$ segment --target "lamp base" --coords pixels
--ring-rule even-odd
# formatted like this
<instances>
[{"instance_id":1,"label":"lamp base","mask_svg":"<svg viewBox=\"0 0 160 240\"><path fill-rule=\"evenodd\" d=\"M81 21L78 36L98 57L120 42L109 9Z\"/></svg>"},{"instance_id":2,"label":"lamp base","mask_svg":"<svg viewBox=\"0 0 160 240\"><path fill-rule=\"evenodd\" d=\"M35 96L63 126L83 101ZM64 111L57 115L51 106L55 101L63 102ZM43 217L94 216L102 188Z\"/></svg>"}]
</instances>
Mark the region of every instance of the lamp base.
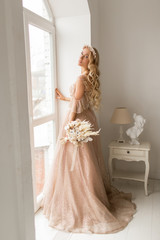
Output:
<instances>
[{"instance_id":1,"label":"lamp base","mask_svg":"<svg viewBox=\"0 0 160 240\"><path fill-rule=\"evenodd\" d=\"M125 143L125 140L124 139L121 139L117 140L117 143Z\"/></svg>"},{"instance_id":2,"label":"lamp base","mask_svg":"<svg viewBox=\"0 0 160 240\"><path fill-rule=\"evenodd\" d=\"M122 125L120 125L119 134L120 132L119 139L116 141L119 143L124 143L125 141L123 138L123 129Z\"/></svg>"}]
</instances>

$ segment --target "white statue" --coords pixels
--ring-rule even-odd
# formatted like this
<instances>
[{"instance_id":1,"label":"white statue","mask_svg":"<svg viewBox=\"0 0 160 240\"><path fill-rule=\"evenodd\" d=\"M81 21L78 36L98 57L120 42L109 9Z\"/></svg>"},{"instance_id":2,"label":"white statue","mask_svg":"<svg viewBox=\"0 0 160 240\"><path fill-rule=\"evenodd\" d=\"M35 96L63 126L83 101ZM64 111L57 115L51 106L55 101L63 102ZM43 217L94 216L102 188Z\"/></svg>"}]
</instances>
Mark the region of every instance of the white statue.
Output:
<instances>
[{"instance_id":1,"label":"white statue","mask_svg":"<svg viewBox=\"0 0 160 240\"><path fill-rule=\"evenodd\" d=\"M138 140L139 135L143 132L143 128L146 121L141 115L136 115L138 114L134 113L133 116L134 121L135 119L134 126L126 130L126 134L131 138L130 144L140 144Z\"/></svg>"}]
</instances>

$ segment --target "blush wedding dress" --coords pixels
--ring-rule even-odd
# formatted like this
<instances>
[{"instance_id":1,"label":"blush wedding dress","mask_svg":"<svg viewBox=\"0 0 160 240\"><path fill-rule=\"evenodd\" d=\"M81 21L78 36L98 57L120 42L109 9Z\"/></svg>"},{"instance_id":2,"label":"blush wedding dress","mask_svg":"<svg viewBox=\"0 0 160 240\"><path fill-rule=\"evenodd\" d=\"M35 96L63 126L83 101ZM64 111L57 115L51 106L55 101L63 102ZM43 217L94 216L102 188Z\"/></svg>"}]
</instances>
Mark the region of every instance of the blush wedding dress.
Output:
<instances>
[{"instance_id":1,"label":"blush wedding dress","mask_svg":"<svg viewBox=\"0 0 160 240\"><path fill-rule=\"evenodd\" d=\"M85 91L83 96L80 100L76 100L74 96L75 88L75 83L70 86L70 92L71 100L68 107L66 116L60 130L56 144L54 157L52 165L50 169L49 174L44 186L43 193L43 198L42 202L43 214L48 218L49 226L63 231L79 233L92 233L101 234L118 232L124 228L131 220L136 210L136 205L131 201L132 196L131 193L127 193L121 192L111 185L102 154L100 139L100 136L92 136L94 141L84 143L80 146L76 156L75 157L75 163L73 171L71 171L71 167L73 159L74 145L69 142L62 144L60 142L60 138L65 136L65 126L68 122L70 112L76 112L76 118L89 121L93 126L95 131L99 129L98 126L95 114L88 102Z\"/></svg>"}]
</instances>

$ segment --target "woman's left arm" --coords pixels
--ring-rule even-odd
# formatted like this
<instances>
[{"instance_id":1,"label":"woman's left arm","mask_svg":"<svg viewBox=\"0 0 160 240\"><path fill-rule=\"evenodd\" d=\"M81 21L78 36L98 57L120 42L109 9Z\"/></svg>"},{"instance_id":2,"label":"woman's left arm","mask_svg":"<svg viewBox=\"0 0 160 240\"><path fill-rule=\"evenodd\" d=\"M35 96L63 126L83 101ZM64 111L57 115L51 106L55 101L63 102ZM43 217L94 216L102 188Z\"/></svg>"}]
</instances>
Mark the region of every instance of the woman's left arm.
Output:
<instances>
[{"instance_id":1,"label":"woman's left arm","mask_svg":"<svg viewBox=\"0 0 160 240\"><path fill-rule=\"evenodd\" d=\"M84 91L84 87L83 80L82 76L79 76L76 82L75 91L75 95L74 93L75 102L77 99L77 101L81 99L83 97ZM75 112L71 112L69 117L69 121L74 121L76 117L77 113Z\"/></svg>"},{"instance_id":2,"label":"woman's left arm","mask_svg":"<svg viewBox=\"0 0 160 240\"><path fill-rule=\"evenodd\" d=\"M73 112L71 112L69 116L69 122L74 121L76 117L77 114Z\"/></svg>"}]
</instances>

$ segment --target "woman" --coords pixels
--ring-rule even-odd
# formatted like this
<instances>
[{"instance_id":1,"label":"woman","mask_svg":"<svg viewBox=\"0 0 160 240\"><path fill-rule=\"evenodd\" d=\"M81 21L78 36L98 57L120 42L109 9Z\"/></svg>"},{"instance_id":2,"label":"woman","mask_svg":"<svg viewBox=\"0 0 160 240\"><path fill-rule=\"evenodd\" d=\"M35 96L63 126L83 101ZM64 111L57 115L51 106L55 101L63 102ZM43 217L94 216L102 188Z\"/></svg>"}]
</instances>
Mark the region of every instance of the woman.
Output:
<instances>
[{"instance_id":1,"label":"woman","mask_svg":"<svg viewBox=\"0 0 160 240\"><path fill-rule=\"evenodd\" d=\"M97 109L99 107L100 99L100 93L99 72L98 68L99 60L98 51L90 46L84 45L78 64L81 68L81 74L70 88L70 98L64 97L58 89L56 89L57 99L70 101L69 108L65 119L59 134L56 146L55 158L44 188L43 209L43 214L45 214L49 221L49 226L65 231L83 233L112 233L122 230L129 222L132 219L135 212L135 204L131 202L131 194L120 192L111 185L109 179L102 154L100 142L100 136L93 136L93 141L85 143L80 146L76 156L76 159L73 171L70 171L73 159L74 145L69 142L63 145L60 142L60 138L65 136L64 126L70 121L78 119L83 120L88 120L93 126L95 131L99 129L93 109Z\"/></svg>"}]
</instances>

